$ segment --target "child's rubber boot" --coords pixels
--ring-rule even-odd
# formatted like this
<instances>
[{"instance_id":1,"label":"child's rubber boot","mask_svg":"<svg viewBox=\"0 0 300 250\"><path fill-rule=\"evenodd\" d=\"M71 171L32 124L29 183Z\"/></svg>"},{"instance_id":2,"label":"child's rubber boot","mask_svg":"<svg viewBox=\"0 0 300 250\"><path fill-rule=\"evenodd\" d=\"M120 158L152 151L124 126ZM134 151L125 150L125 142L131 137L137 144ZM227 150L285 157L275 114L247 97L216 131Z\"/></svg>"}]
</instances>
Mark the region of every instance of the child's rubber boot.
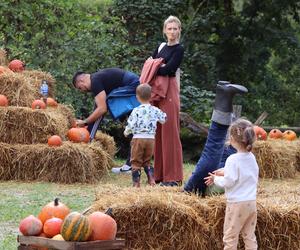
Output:
<instances>
[{"instance_id":1,"label":"child's rubber boot","mask_svg":"<svg viewBox=\"0 0 300 250\"><path fill-rule=\"evenodd\" d=\"M154 168L151 166L147 166L143 168L145 169L144 170L147 176L148 182L149 185L152 186L156 185L154 177Z\"/></svg>"},{"instance_id":2,"label":"child's rubber boot","mask_svg":"<svg viewBox=\"0 0 300 250\"><path fill-rule=\"evenodd\" d=\"M133 187L135 187L139 188L140 186L140 178L141 174L140 170L132 170L132 177L133 183Z\"/></svg>"}]
</instances>

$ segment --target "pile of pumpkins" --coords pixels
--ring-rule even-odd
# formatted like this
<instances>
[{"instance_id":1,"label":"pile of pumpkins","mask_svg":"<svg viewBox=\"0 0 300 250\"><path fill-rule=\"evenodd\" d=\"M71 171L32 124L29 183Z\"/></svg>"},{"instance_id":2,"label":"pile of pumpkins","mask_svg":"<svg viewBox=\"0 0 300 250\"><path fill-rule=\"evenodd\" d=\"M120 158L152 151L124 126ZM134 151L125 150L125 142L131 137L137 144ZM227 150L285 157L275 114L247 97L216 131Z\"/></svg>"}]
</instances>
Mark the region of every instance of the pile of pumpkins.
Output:
<instances>
[{"instance_id":1,"label":"pile of pumpkins","mask_svg":"<svg viewBox=\"0 0 300 250\"><path fill-rule=\"evenodd\" d=\"M88 143L90 140L90 136L89 131L85 128L77 128L76 123L74 119L72 126L72 127L67 133L67 138L71 141L77 143L83 142L84 143ZM25 68L25 63L20 60L16 59L13 59L8 65L8 67L2 66L0 66L0 74L7 72L21 72L26 69ZM59 105L58 104L53 98L48 97L45 102L41 99L37 99L33 101L31 105L32 109L46 109L47 107L51 107L55 108ZM54 135L48 138L48 145L51 146L61 146L62 144L62 139L59 135ZM5 107L9 105L9 101L7 97L4 95L0 94L0 107Z\"/></svg>"},{"instance_id":2,"label":"pile of pumpkins","mask_svg":"<svg viewBox=\"0 0 300 250\"><path fill-rule=\"evenodd\" d=\"M282 132L278 129L272 129L269 133L269 134L261 127L258 126L254 126L254 130L256 134L258 140L267 140L267 138L276 139L283 139L288 141L292 141L297 139L297 136L295 132L291 130L287 130L283 132Z\"/></svg>"},{"instance_id":3,"label":"pile of pumpkins","mask_svg":"<svg viewBox=\"0 0 300 250\"><path fill-rule=\"evenodd\" d=\"M67 133L67 138L71 141L77 143L88 143L90 140L90 134L86 127L74 127L70 129L69 129ZM48 138L48 145L52 147L54 147L61 146L63 141L61 137L57 135L54 135Z\"/></svg>"},{"instance_id":4,"label":"pile of pumpkins","mask_svg":"<svg viewBox=\"0 0 300 250\"><path fill-rule=\"evenodd\" d=\"M25 236L34 236L50 238L55 240L70 241L75 241L80 242L84 241L107 240L113 240L116 238L117 228L117 222L110 216L101 212L94 212L87 216L78 212L71 212L70 209L56 198L54 201L44 206L37 217L31 215L25 218L20 222L19 231Z\"/></svg>"}]
</instances>

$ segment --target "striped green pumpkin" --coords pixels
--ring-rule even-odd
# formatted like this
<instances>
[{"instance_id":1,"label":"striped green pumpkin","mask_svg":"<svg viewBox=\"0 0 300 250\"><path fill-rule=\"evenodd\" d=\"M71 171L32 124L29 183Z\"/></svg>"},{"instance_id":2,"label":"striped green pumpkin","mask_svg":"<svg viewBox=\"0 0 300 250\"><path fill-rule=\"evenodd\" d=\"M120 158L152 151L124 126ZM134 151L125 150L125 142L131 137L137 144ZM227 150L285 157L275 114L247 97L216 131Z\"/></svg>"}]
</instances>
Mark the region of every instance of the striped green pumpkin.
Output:
<instances>
[{"instance_id":1,"label":"striped green pumpkin","mask_svg":"<svg viewBox=\"0 0 300 250\"><path fill-rule=\"evenodd\" d=\"M87 241L91 233L91 229L88 217L77 212L73 212L66 216L61 227L61 234L66 241Z\"/></svg>"}]
</instances>

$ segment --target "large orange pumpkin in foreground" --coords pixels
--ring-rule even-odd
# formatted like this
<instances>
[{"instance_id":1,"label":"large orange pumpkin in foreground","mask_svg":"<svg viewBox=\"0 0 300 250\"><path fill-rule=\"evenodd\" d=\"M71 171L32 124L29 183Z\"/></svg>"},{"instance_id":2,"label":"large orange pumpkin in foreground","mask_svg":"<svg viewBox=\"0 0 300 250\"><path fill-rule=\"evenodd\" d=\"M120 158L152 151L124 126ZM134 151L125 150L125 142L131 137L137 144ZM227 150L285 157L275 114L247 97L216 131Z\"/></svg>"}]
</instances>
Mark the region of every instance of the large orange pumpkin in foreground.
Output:
<instances>
[{"instance_id":1,"label":"large orange pumpkin in foreground","mask_svg":"<svg viewBox=\"0 0 300 250\"><path fill-rule=\"evenodd\" d=\"M0 95L0 106L8 106L8 100L6 96L1 94Z\"/></svg>"},{"instance_id":2,"label":"large orange pumpkin in foreground","mask_svg":"<svg viewBox=\"0 0 300 250\"><path fill-rule=\"evenodd\" d=\"M41 234L43 228L43 224L42 223L39 219L32 215L29 215L29 216L25 218L21 221L19 226L19 230L23 235L28 236L36 236Z\"/></svg>"},{"instance_id":3,"label":"large orange pumpkin in foreground","mask_svg":"<svg viewBox=\"0 0 300 250\"><path fill-rule=\"evenodd\" d=\"M100 212L94 212L88 216L92 231L91 235L90 240L114 240L116 236L117 230L117 224L115 220L110 216L104 213Z\"/></svg>"},{"instance_id":4,"label":"large orange pumpkin in foreground","mask_svg":"<svg viewBox=\"0 0 300 250\"><path fill-rule=\"evenodd\" d=\"M32 106L32 109L45 109L46 107L46 105L42 100L38 99L36 100L34 100L31 106Z\"/></svg>"},{"instance_id":5,"label":"large orange pumpkin in foreground","mask_svg":"<svg viewBox=\"0 0 300 250\"><path fill-rule=\"evenodd\" d=\"M11 61L8 66L10 70L14 71L15 72L19 72L24 70L25 69L25 65L21 60L15 59Z\"/></svg>"},{"instance_id":6,"label":"large orange pumpkin in foreground","mask_svg":"<svg viewBox=\"0 0 300 250\"><path fill-rule=\"evenodd\" d=\"M286 130L283 134L282 138L286 140L292 141L296 139L297 137L297 136L295 132L291 130Z\"/></svg>"},{"instance_id":7,"label":"large orange pumpkin in foreground","mask_svg":"<svg viewBox=\"0 0 300 250\"><path fill-rule=\"evenodd\" d=\"M70 212L70 209L64 204L60 202L58 198L57 197L54 201L49 203L45 206L42 209L38 216L38 217L42 222L43 223L47 220L53 217L59 218L63 220Z\"/></svg>"},{"instance_id":8,"label":"large orange pumpkin in foreground","mask_svg":"<svg viewBox=\"0 0 300 250\"><path fill-rule=\"evenodd\" d=\"M77 212L72 212L65 218L61 227L61 234L66 241L87 241L89 238L91 234L91 228L88 217Z\"/></svg>"},{"instance_id":9,"label":"large orange pumpkin in foreground","mask_svg":"<svg viewBox=\"0 0 300 250\"><path fill-rule=\"evenodd\" d=\"M269 138L278 139L282 138L283 133L278 129L272 129L269 133Z\"/></svg>"},{"instance_id":10,"label":"large orange pumpkin in foreground","mask_svg":"<svg viewBox=\"0 0 300 250\"><path fill-rule=\"evenodd\" d=\"M53 218L46 220L43 226L43 231L47 236L48 237L52 237L60 233L61 226L63 222L63 220L62 219L53 217Z\"/></svg>"},{"instance_id":11,"label":"large orange pumpkin in foreground","mask_svg":"<svg viewBox=\"0 0 300 250\"><path fill-rule=\"evenodd\" d=\"M48 139L48 145L51 146L60 146L62 145L62 141L61 137L57 135L54 135L49 138Z\"/></svg>"},{"instance_id":12,"label":"large orange pumpkin in foreground","mask_svg":"<svg viewBox=\"0 0 300 250\"><path fill-rule=\"evenodd\" d=\"M258 140L266 140L267 138L267 132L261 127L255 125L254 128L255 133Z\"/></svg>"}]
</instances>

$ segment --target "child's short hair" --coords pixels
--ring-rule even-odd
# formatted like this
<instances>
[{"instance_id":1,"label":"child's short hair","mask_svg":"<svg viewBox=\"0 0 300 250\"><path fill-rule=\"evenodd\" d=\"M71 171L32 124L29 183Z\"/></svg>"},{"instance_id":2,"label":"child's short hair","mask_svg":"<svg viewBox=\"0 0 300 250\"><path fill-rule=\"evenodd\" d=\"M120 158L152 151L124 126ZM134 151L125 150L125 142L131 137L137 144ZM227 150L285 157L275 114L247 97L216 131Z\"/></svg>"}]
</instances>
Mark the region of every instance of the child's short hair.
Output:
<instances>
[{"instance_id":1,"label":"child's short hair","mask_svg":"<svg viewBox=\"0 0 300 250\"><path fill-rule=\"evenodd\" d=\"M246 150L250 152L252 150L253 144L254 143L256 139L256 135L253 126L253 124L249 121L245 119L241 118L239 119L238 119L234 122L231 125L229 129L230 136L232 136L235 141L241 145L245 147Z\"/></svg>"},{"instance_id":2,"label":"child's short hair","mask_svg":"<svg viewBox=\"0 0 300 250\"><path fill-rule=\"evenodd\" d=\"M145 101L149 101L151 97L151 86L149 84L145 83L146 84L140 84L136 89L136 93L139 97L140 98Z\"/></svg>"}]
</instances>

